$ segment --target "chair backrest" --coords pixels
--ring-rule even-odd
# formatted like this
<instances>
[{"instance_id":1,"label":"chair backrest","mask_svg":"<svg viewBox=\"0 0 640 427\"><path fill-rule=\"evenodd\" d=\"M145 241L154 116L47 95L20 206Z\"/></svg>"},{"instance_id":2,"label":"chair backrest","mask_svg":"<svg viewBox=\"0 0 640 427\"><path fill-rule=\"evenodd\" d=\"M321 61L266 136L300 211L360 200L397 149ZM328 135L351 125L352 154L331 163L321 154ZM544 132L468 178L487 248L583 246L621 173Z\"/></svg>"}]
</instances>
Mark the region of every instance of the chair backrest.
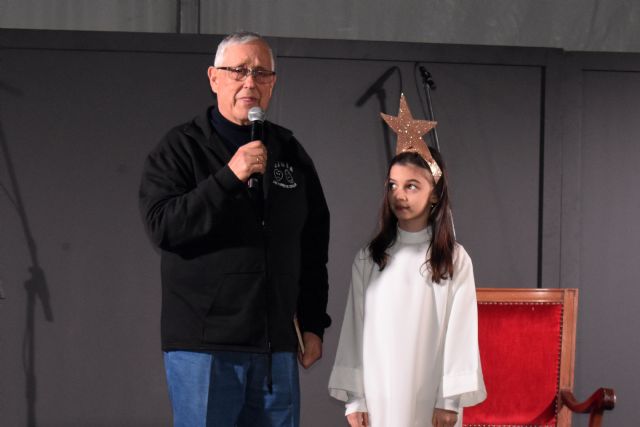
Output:
<instances>
[{"instance_id":1,"label":"chair backrest","mask_svg":"<svg viewBox=\"0 0 640 427\"><path fill-rule=\"evenodd\" d=\"M482 366L488 399L475 407L465 408L463 415L463 426L564 426L571 426L571 413L565 406L559 409L558 398L560 389L573 390L578 289L567 289L478 288L478 332Z\"/></svg>"}]
</instances>

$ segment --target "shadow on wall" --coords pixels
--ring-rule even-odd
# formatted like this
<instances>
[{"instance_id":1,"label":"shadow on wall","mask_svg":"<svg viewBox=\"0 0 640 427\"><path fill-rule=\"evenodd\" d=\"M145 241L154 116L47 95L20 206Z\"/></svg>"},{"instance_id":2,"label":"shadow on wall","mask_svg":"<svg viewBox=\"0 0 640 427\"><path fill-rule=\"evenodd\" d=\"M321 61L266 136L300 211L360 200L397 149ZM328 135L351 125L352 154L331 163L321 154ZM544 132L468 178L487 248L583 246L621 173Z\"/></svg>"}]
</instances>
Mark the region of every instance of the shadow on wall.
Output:
<instances>
[{"instance_id":1,"label":"shadow on wall","mask_svg":"<svg viewBox=\"0 0 640 427\"><path fill-rule=\"evenodd\" d=\"M23 231L30 255L31 265L28 269L31 277L23 284L27 295L26 304L26 319L23 343L23 351L22 355L26 386L26 397L27 403L26 426L31 427L36 427L36 407L37 385L35 370L36 341L34 320L37 300L41 301L46 321L53 322L53 314L50 302L50 295L44 271L39 264L36 244L30 229L9 149L9 145L4 133L1 116L0 118L0 144L7 168L10 182L11 192L0 180L0 186L8 199L15 208L21 221ZM22 96L21 92L17 89L0 82L0 91L15 96ZM4 292L0 287L0 298L4 299Z\"/></svg>"},{"instance_id":2,"label":"shadow on wall","mask_svg":"<svg viewBox=\"0 0 640 427\"><path fill-rule=\"evenodd\" d=\"M388 111L386 92L384 84L393 73L397 70L400 81L400 92L402 92L402 75L400 69L396 66L392 66L385 71L358 99L355 104L356 107L360 108L374 95L378 101L379 111L384 112ZM384 140L385 152L388 164L393 156L390 141L389 130L385 123L381 120L382 131Z\"/></svg>"}]
</instances>

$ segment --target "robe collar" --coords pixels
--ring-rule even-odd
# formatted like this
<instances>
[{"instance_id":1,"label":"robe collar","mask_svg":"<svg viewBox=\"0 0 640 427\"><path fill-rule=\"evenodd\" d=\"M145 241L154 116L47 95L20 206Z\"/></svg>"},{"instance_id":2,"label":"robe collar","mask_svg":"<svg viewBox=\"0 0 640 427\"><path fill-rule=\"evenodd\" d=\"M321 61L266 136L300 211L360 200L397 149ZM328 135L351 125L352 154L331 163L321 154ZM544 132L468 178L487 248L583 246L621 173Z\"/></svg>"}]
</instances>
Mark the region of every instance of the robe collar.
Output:
<instances>
[{"instance_id":1,"label":"robe collar","mask_svg":"<svg viewBox=\"0 0 640 427\"><path fill-rule=\"evenodd\" d=\"M412 232L406 231L398 227L397 230L397 241L406 244L421 244L427 242L431 239L431 227L427 227L424 229L416 232Z\"/></svg>"}]
</instances>

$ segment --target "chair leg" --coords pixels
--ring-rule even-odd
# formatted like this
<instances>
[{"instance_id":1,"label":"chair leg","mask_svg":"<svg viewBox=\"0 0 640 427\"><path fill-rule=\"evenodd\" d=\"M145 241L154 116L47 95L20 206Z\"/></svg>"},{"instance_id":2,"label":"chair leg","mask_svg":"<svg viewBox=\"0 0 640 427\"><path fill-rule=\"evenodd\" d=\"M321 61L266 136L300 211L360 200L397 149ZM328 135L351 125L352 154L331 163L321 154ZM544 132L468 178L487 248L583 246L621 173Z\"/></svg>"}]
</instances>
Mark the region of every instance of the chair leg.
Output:
<instances>
[{"instance_id":1,"label":"chair leg","mask_svg":"<svg viewBox=\"0 0 640 427\"><path fill-rule=\"evenodd\" d=\"M603 415L603 411L601 410L594 410L594 411L590 413L589 420L589 427L601 427Z\"/></svg>"}]
</instances>

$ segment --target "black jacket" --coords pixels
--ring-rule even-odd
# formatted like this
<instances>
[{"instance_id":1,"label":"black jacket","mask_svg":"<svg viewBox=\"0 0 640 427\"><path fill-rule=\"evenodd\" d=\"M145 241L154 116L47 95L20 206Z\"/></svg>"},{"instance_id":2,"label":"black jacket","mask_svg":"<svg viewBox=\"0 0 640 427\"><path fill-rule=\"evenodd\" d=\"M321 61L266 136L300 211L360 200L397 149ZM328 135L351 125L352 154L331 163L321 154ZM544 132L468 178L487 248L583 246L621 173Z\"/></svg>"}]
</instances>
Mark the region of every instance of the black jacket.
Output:
<instances>
[{"instance_id":1,"label":"black jacket","mask_svg":"<svg viewBox=\"0 0 640 427\"><path fill-rule=\"evenodd\" d=\"M142 216L152 241L161 249L162 305L162 350L223 350L259 352L296 350L297 342L292 320L296 311L303 331L313 332L321 337L331 320L326 313L328 282L326 269L329 234L329 214L319 180L312 161L289 130L265 121L264 139L268 152L267 169L263 179L264 211L260 212L245 183L239 181L227 165L231 156L213 129L207 112L190 122L172 129L149 155L145 164L139 193Z\"/></svg>"}]
</instances>

